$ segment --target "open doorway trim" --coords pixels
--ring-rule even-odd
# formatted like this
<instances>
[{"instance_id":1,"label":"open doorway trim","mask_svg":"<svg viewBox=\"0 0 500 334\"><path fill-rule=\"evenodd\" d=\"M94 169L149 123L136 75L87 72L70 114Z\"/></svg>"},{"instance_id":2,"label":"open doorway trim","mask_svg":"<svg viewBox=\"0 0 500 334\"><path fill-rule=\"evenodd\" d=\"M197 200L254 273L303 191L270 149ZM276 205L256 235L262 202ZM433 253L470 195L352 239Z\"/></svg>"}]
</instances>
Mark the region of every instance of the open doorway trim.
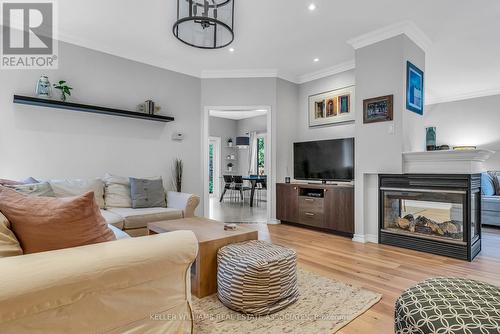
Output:
<instances>
[{"instance_id":1,"label":"open doorway trim","mask_svg":"<svg viewBox=\"0 0 500 334\"><path fill-rule=\"evenodd\" d=\"M239 110L243 111L248 110L267 110L267 139L269 148L266 152L266 161L269 162L268 169L271 177L269 179L267 191L267 220L270 224L276 221L273 217L273 209L275 201L275 189L274 185L276 182L276 148L275 137L276 129L274 113L270 105L255 105L253 106L204 106L202 109L202 162L203 198L203 215L208 217L209 211L209 198L208 187L209 181L208 172L208 153L209 131L209 116L210 110L225 110L232 111Z\"/></svg>"}]
</instances>

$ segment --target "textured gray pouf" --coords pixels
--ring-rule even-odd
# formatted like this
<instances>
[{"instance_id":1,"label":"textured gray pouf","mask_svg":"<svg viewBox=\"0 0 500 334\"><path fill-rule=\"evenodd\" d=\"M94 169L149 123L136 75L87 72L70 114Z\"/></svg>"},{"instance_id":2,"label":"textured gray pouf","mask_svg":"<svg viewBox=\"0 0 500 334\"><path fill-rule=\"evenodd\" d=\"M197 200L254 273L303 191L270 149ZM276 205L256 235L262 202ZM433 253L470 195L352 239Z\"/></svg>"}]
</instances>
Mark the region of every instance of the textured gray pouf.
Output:
<instances>
[{"instance_id":1,"label":"textured gray pouf","mask_svg":"<svg viewBox=\"0 0 500 334\"><path fill-rule=\"evenodd\" d=\"M250 241L226 246L218 250L218 271L217 275L218 291L218 298L225 306L236 311L253 315L265 315L276 312L297 301L298 295L296 265L296 252L290 249L262 241Z\"/></svg>"}]
</instances>

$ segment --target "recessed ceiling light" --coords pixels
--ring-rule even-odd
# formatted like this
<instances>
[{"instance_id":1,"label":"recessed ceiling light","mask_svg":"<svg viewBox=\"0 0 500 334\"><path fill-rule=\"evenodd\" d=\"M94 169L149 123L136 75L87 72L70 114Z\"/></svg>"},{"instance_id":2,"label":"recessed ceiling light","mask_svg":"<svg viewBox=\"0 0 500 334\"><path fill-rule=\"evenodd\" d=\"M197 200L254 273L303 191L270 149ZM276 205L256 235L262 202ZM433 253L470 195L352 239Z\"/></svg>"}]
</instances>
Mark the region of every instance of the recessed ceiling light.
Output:
<instances>
[{"instance_id":1,"label":"recessed ceiling light","mask_svg":"<svg viewBox=\"0 0 500 334\"><path fill-rule=\"evenodd\" d=\"M313 3L311 3L308 7L308 8L310 11L314 11L316 9L316 5Z\"/></svg>"},{"instance_id":2,"label":"recessed ceiling light","mask_svg":"<svg viewBox=\"0 0 500 334\"><path fill-rule=\"evenodd\" d=\"M235 51L235 49L233 48L229 48L229 52L231 52L231 53Z\"/></svg>"},{"instance_id":3,"label":"recessed ceiling light","mask_svg":"<svg viewBox=\"0 0 500 334\"><path fill-rule=\"evenodd\" d=\"M314 58L313 61L315 62L319 62L319 58Z\"/></svg>"}]
</instances>

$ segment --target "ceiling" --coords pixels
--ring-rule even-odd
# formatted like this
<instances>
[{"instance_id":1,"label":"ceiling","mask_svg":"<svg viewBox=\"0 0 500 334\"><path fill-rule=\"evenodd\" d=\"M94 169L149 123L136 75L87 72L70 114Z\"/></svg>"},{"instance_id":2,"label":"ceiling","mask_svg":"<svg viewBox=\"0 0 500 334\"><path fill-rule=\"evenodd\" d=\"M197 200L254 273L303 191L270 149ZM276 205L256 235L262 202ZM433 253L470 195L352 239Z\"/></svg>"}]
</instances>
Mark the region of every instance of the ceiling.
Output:
<instances>
[{"instance_id":1,"label":"ceiling","mask_svg":"<svg viewBox=\"0 0 500 334\"><path fill-rule=\"evenodd\" d=\"M235 120L239 120L260 116L265 115L267 114L267 110L262 110L258 109L260 110L211 110L209 111L209 115L213 117L223 118Z\"/></svg>"},{"instance_id":2,"label":"ceiling","mask_svg":"<svg viewBox=\"0 0 500 334\"><path fill-rule=\"evenodd\" d=\"M347 1L325 0L235 0L235 42L231 45L235 50L232 54L228 49L214 50L197 49L182 44L172 35L172 26L176 18L176 0L150 0L146 1L126 0L70 0L58 1L59 13L59 39L90 48L168 69L200 77L211 71L239 71L239 73L274 74L297 83L308 74L352 62L355 50L346 42L352 38L395 23L407 20L414 22L431 40L432 44L428 51L426 70L427 99L435 101L500 92L500 45L499 41L500 21L500 1L494 0L376 0L353 0ZM312 1L317 5L316 11L309 11L307 7Z\"/></svg>"}]
</instances>

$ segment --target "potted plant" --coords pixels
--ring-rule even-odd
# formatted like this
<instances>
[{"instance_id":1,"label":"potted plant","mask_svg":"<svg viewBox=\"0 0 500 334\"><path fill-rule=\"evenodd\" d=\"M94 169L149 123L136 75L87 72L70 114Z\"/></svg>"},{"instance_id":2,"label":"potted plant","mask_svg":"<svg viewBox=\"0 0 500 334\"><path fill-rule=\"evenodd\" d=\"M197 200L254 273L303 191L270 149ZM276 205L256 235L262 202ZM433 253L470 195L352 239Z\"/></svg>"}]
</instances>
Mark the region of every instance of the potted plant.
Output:
<instances>
[{"instance_id":1,"label":"potted plant","mask_svg":"<svg viewBox=\"0 0 500 334\"><path fill-rule=\"evenodd\" d=\"M232 138L229 138L227 141L227 143L228 147L232 147L233 146L233 142Z\"/></svg>"},{"instance_id":2,"label":"potted plant","mask_svg":"<svg viewBox=\"0 0 500 334\"><path fill-rule=\"evenodd\" d=\"M182 192L182 187L183 167L183 161L180 159L175 159L174 161L173 178L172 178L174 189L178 192Z\"/></svg>"},{"instance_id":3,"label":"potted plant","mask_svg":"<svg viewBox=\"0 0 500 334\"><path fill-rule=\"evenodd\" d=\"M227 164L228 171L231 172L232 172L233 166L234 166L233 163L231 163L231 162Z\"/></svg>"},{"instance_id":4,"label":"potted plant","mask_svg":"<svg viewBox=\"0 0 500 334\"><path fill-rule=\"evenodd\" d=\"M71 91L73 88L67 85L66 82L67 81L62 80L57 83L53 85L55 89L59 89L61 92L61 99L64 103L66 101L67 97L66 95L71 96Z\"/></svg>"}]
</instances>

